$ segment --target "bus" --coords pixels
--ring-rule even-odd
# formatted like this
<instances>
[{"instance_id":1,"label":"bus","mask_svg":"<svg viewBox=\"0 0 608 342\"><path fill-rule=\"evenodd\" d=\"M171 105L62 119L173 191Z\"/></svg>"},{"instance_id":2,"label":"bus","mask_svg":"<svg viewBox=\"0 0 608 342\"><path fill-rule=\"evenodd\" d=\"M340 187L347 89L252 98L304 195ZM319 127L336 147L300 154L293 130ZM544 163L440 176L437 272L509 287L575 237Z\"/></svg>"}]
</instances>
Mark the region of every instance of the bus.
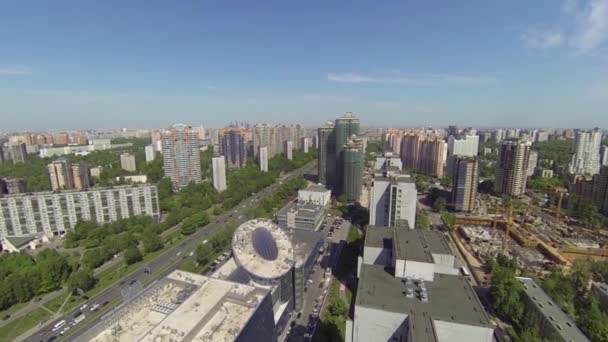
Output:
<instances>
[{"instance_id":1,"label":"bus","mask_svg":"<svg viewBox=\"0 0 608 342\"><path fill-rule=\"evenodd\" d=\"M466 267L464 266L463 265L460 269L463 276L464 275L466 277L470 277L470 273Z\"/></svg>"},{"instance_id":2,"label":"bus","mask_svg":"<svg viewBox=\"0 0 608 342\"><path fill-rule=\"evenodd\" d=\"M66 321L64 320L61 321L55 324L53 328L52 327L52 331L56 331L62 328L66 323Z\"/></svg>"}]
</instances>

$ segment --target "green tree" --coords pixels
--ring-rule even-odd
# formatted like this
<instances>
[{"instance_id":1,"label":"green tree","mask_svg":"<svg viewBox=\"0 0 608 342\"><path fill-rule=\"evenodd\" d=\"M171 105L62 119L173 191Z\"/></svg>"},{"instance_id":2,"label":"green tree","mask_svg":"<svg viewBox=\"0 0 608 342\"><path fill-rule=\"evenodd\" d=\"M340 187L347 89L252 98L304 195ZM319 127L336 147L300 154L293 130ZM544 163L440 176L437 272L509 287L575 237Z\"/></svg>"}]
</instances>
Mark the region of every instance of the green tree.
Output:
<instances>
[{"instance_id":1,"label":"green tree","mask_svg":"<svg viewBox=\"0 0 608 342\"><path fill-rule=\"evenodd\" d=\"M438 212L442 212L446 210L446 206L447 204L445 198L441 197L439 197L434 201L433 206L434 210L435 210Z\"/></svg>"},{"instance_id":2,"label":"green tree","mask_svg":"<svg viewBox=\"0 0 608 342\"><path fill-rule=\"evenodd\" d=\"M426 210L422 209L417 212L415 227L417 229L423 229L428 230L430 227L430 220L428 216L428 214Z\"/></svg>"},{"instance_id":3,"label":"green tree","mask_svg":"<svg viewBox=\"0 0 608 342\"><path fill-rule=\"evenodd\" d=\"M492 284L490 291L493 301L494 307L498 315L504 319L511 321L517 324L521 323L525 310L522 294L523 294L523 289L521 284L515 277L514 270L510 268L505 267L495 264L492 268Z\"/></svg>"},{"instance_id":4,"label":"green tree","mask_svg":"<svg viewBox=\"0 0 608 342\"><path fill-rule=\"evenodd\" d=\"M441 216L442 220L447 227L447 228L451 230L455 228L456 226L456 217L453 213L445 212L445 211L441 213Z\"/></svg>"},{"instance_id":5,"label":"green tree","mask_svg":"<svg viewBox=\"0 0 608 342\"><path fill-rule=\"evenodd\" d=\"M143 260L143 256L138 247L132 246L127 249L124 253L124 259L126 264L129 265L136 263L142 260Z\"/></svg>"},{"instance_id":6,"label":"green tree","mask_svg":"<svg viewBox=\"0 0 608 342\"><path fill-rule=\"evenodd\" d=\"M331 304L329 307L329 311L332 316L344 317L347 314L348 308L345 302L340 298L336 298Z\"/></svg>"},{"instance_id":7,"label":"green tree","mask_svg":"<svg viewBox=\"0 0 608 342\"><path fill-rule=\"evenodd\" d=\"M94 287L97 281L93 274L93 270L85 268L81 268L72 274L69 278L67 284L69 289L72 293L76 293L76 289L80 289L84 291L88 291Z\"/></svg>"},{"instance_id":8,"label":"green tree","mask_svg":"<svg viewBox=\"0 0 608 342\"><path fill-rule=\"evenodd\" d=\"M595 295L591 295L586 303L582 304L580 311L579 318L577 322L581 329L594 341L608 342L608 316L601 311L598 299Z\"/></svg>"},{"instance_id":9,"label":"green tree","mask_svg":"<svg viewBox=\"0 0 608 342\"><path fill-rule=\"evenodd\" d=\"M420 174L416 174L415 177L415 184L417 191L421 193L425 193L428 191L429 187L429 180L428 176Z\"/></svg>"},{"instance_id":10,"label":"green tree","mask_svg":"<svg viewBox=\"0 0 608 342\"><path fill-rule=\"evenodd\" d=\"M164 247L163 246L163 242L158 233L154 232L149 229L145 231L144 232L141 237L141 240L143 244L145 253L150 253L159 250Z\"/></svg>"},{"instance_id":11,"label":"green tree","mask_svg":"<svg viewBox=\"0 0 608 342\"><path fill-rule=\"evenodd\" d=\"M206 244L201 244L197 246L195 254L196 255L196 259L199 265L204 266L208 264L213 258L214 254L213 250L209 244L210 243L204 243Z\"/></svg>"}]
</instances>

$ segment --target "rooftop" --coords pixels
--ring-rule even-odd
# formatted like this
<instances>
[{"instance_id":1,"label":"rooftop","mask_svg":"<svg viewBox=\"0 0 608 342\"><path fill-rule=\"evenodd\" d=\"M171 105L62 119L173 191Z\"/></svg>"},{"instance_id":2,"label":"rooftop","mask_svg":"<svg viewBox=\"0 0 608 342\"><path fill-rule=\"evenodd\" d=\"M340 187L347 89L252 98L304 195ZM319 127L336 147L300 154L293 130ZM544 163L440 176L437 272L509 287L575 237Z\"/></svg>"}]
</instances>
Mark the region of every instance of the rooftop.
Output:
<instances>
[{"instance_id":1,"label":"rooftop","mask_svg":"<svg viewBox=\"0 0 608 342\"><path fill-rule=\"evenodd\" d=\"M23 237L4 237L5 240L10 243L13 247L18 248L24 246L30 242L36 239L36 237L30 236L25 236Z\"/></svg>"},{"instance_id":2,"label":"rooftop","mask_svg":"<svg viewBox=\"0 0 608 342\"><path fill-rule=\"evenodd\" d=\"M283 207L277 212L277 216L283 216L287 215L287 213L291 211L296 212L296 215L301 217L308 218L315 218L320 215L324 215L324 206L319 205L309 202L301 203L293 201Z\"/></svg>"},{"instance_id":3,"label":"rooftop","mask_svg":"<svg viewBox=\"0 0 608 342\"><path fill-rule=\"evenodd\" d=\"M289 237L282 229L270 220L264 219L254 219L243 223L238 227L233 236L232 245L234 257L236 264L242 267L254 276L265 279L274 279L282 276L289 271L294 264L294 255L293 246Z\"/></svg>"},{"instance_id":4,"label":"rooftop","mask_svg":"<svg viewBox=\"0 0 608 342\"><path fill-rule=\"evenodd\" d=\"M452 254L446 241L440 232L421 230L413 230L406 227L393 227L369 226L367 230L365 241L365 246L374 247L391 247L386 243L390 242L394 249L394 253L397 259L433 263L432 254Z\"/></svg>"},{"instance_id":5,"label":"rooftop","mask_svg":"<svg viewBox=\"0 0 608 342\"><path fill-rule=\"evenodd\" d=\"M439 274L435 274L434 282L416 283L411 280L396 278L381 266L362 264L357 293L356 305L388 311L407 314L409 318L410 333L414 341L437 341L432 321L436 320L491 328L489 319L470 285L462 276ZM428 295L428 301L421 300L416 294L424 286ZM408 291L413 295L407 296Z\"/></svg>"},{"instance_id":6,"label":"rooftop","mask_svg":"<svg viewBox=\"0 0 608 342\"><path fill-rule=\"evenodd\" d=\"M190 340L201 341L234 341L268 292L260 288L221 280L181 271L175 271L147 290L121 308L115 313L103 320L84 335L80 336L78 340L103 342L108 341L153 341L157 342Z\"/></svg>"},{"instance_id":7,"label":"rooftop","mask_svg":"<svg viewBox=\"0 0 608 342\"><path fill-rule=\"evenodd\" d=\"M324 193L329 191L331 191L324 186L325 185L317 184L311 184L305 189L299 191L303 191L320 192Z\"/></svg>"},{"instance_id":8,"label":"rooftop","mask_svg":"<svg viewBox=\"0 0 608 342\"><path fill-rule=\"evenodd\" d=\"M589 341L589 339L580 331L576 325L561 309L558 304L554 302L550 296L531 278L518 277L517 279L522 283L524 291L536 308L539 311L555 325L556 330L565 341L570 342L576 342Z\"/></svg>"}]
</instances>

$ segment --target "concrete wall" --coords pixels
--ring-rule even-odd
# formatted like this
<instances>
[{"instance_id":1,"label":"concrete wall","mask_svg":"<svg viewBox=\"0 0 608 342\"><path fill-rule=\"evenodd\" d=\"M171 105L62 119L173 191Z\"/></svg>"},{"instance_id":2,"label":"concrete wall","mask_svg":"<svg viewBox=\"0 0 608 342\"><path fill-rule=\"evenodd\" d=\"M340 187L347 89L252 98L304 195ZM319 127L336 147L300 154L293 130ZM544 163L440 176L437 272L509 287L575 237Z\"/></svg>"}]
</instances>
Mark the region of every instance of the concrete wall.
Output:
<instances>
[{"instance_id":1,"label":"concrete wall","mask_svg":"<svg viewBox=\"0 0 608 342\"><path fill-rule=\"evenodd\" d=\"M398 336L402 336L405 332L402 327L407 318L407 314L403 313L396 313L374 309L356 305L354 315L354 319L352 331L352 342L368 342L373 341L378 342L391 341L393 337L397 337L397 341L401 340Z\"/></svg>"},{"instance_id":2,"label":"concrete wall","mask_svg":"<svg viewBox=\"0 0 608 342\"><path fill-rule=\"evenodd\" d=\"M433 321L437 337L439 342L493 342L493 329L489 328L467 325L443 321L435 320Z\"/></svg>"},{"instance_id":3,"label":"concrete wall","mask_svg":"<svg viewBox=\"0 0 608 342\"><path fill-rule=\"evenodd\" d=\"M375 225L384 226L388 225L388 217L386 217L385 208L388 202L386 197L389 196L389 191L387 191L390 183L387 181L379 181L375 180L370 190L369 209L370 214L370 218L369 225Z\"/></svg>"},{"instance_id":4,"label":"concrete wall","mask_svg":"<svg viewBox=\"0 0 608 342\"><path fill-rule=\"evenodd\" d=\"M421 279L425 281L434 281L435 265L431 263L420 262L405 260L397 260L395 270L395 276L401 278L408 278Z\"/></svg>"},{"instance_id":5,"label":"concrete wall","mask_svg":"<svg viewBox=\"0 0 608 342\"><path fill-rule=\"evenodd\" d=\"M459 270L455 264L455 258L453 255L441 254L432 254L433 259L435 264L435 273L454 275L459 275Z\"/></svg>"},{"instance_id":6,"label":"concrete wall","mask_svg":"<svg viewBox=\"0 0 608 342\"><path fill-rule=\"evenodd\" d=\"M386 248L372 247L365 247L363 255L363 263L372 265L381 265L388 266L392 264L391 250Z\"/></svg>"}]
</instances>

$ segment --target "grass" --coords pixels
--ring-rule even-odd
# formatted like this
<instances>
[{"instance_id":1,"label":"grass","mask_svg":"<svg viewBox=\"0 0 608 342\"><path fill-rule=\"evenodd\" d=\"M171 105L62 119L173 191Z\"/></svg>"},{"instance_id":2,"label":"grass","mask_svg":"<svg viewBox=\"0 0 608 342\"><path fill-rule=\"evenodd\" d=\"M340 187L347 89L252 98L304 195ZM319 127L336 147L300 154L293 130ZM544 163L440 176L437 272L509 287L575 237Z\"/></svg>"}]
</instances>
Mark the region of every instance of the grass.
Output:
<instances>
[{"instance_id":1,"label":"grass","mask_svg":"<svg viewBox=\"0 0 608 342\"><path fill-rule=\"evenodd\" d=\"M0 318L2 318L6 316L7 315L11 315L15 312L19 310L29 304L29 302L25 302L23 303L19 303L15 304L8 308L4 310L0 311Z\"/></svg>"},{"instance_id":2,"label":"grass","mask_svg":"<svg viewBox=\"0 0 608 342\"><path fill-rule=\"evenodd\" d=\"M13 341L19 336L47 320L51 317L51 314L47 311L41 308L36 308L38 309L33 310L26 315L19 319L9 323L4 326L0 327L0 341Z\"/></svg>"}]
</instances>

